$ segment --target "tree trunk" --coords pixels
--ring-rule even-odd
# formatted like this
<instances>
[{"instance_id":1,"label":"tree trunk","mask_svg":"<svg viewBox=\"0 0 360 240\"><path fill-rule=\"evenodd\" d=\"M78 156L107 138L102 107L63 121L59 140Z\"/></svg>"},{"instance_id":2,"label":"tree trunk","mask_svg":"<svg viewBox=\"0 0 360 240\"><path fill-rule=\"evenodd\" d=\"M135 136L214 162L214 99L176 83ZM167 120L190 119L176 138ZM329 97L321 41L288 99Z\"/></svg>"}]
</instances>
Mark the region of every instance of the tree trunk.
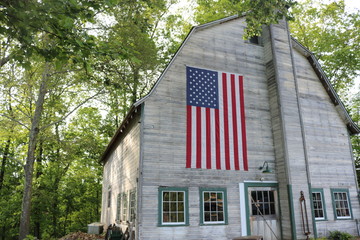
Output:
<instances>
[{"instance_id":1,"label":"tree trunk","mask_svg":"<svg viewBox=\"0 0 360 240\"><path fill-rule=\"evenodd\" d=\"M42 214L39 202L37 202L37 205L33 208L37 217L35 217L34 224L34 236L39 239L40 239L41 235L41 218ZM36 170L35 179L38 179L42 174L42 166L43 146L43 139L42 141L41 138L38 141L37 150L38 148L38 155L35 160L37 164L36 166L37 166ZM39 190L43 186L39 186Z\"/></svg>"},{"instance_id":2,"label":"tree trunk","mask_svg":"<svg viewBox=\"0 0 360 240\"><path fill-rule=\"evenodd\" d=\"M36 101L35 110L32 121L29 136L28 149L27 154L26 163L24 167L25 173L25 177L23 198L22 205L22 210L20 222L19 237L20 240L24 239L29 233L30 225L31 203L32 183L35 154L37 139L39 132L39 128L40 120L43 112L43 108L46 92L47 94L47 83L49 76L50 63L46 63L43 72L39 90L39 93Z\"/></svg>"},{"instance_id":3,"label":"tree trunk","mask_svg":"<svg viewBox=\"0 0 360 240\"><path fill-rule=\"evenodd\" d=\"M2 189L5 173L6 162L7 162L10 149L11 140L9 136L9 139L7 141L4 149L2 161L0 173L0 190Z\"/></svg>"}]
</instances>

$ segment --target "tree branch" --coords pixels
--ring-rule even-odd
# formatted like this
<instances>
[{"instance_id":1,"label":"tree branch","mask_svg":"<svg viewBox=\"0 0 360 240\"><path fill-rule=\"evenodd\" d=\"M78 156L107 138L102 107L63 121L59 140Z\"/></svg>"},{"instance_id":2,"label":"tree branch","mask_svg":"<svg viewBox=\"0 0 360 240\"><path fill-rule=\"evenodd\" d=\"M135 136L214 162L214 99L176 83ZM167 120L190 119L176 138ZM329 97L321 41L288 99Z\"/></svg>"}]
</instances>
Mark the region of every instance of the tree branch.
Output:
<instances>
[{"instance_id":1,"label":"tree branch","mask_svg":"<svg viewBox=\"0 0 360 240\"><path fill-rule=\"evenodd\" d=\"M103 93L104 93L103 88L95 94L93 96L89 97L79 104L73 109L70 111L64 116L58 120L42 127L41 126L40 131L49 127L55 124L62 122L64 120L70 115L83 105L90 100Z\"/></svg>"},{"instance_id":2,"label":"tree branch","mask_svg":"<svg viewBox=\"0 0 360 240\"><path fill-rule=\"evenodd\" d=\"M10 120L15 122L24 127L28 130L30 130L29 127L28 127L24 124L18 120L16 120L16 119L4 114L0 113L0 116L2 116L9 119Z\"/></svg>"},{"instance_id":3,"label":"tree branch","mask_svg":"<svg viewBox=\"0 0 360 240\"><path fill-rule=\"evenodd\" d=\"M10 58L11 58L9 54L8 56L5 57L0 59L0 68L8 62L9 62Z\"/></svg>"}]
</instances>

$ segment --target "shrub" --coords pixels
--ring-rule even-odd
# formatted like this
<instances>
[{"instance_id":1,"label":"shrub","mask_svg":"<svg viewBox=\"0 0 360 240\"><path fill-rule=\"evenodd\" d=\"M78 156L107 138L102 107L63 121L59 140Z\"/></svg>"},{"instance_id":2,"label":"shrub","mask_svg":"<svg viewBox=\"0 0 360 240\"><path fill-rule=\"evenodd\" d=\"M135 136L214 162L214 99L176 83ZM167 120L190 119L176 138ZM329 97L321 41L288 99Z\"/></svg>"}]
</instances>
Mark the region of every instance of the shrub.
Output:
<instances>
[{"instance_id":1,"label":"shrub","mask_svg":"<svg viewBox=\"0 0 360 240\"><path fill-rule=\"evenodd\" d=\"M337 231L330 231L330 233L328 239L335 240L349 240L353 239L353 236L350 234L345 232Z\"/></svg>"}]
</instances>

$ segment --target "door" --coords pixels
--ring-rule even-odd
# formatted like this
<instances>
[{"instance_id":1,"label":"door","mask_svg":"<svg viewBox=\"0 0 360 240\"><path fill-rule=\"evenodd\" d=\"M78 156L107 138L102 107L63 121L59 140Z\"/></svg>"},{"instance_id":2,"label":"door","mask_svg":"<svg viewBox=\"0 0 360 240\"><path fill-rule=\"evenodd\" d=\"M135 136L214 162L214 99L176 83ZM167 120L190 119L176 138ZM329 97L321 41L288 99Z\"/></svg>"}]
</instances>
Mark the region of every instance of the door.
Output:
<instances>
[{"instance_id":1,"label":"door","mask_svg":"<svg viewBox=\"0 0 360 240\"><path fill-rule=\"evenodd\" d=\"M276 240L281 238L280 233L280 227L277 190L273 187L249 187L248 189L249 219L251 235L255 235L262 236L264 240Z\"/></svg>"}]
</instances>

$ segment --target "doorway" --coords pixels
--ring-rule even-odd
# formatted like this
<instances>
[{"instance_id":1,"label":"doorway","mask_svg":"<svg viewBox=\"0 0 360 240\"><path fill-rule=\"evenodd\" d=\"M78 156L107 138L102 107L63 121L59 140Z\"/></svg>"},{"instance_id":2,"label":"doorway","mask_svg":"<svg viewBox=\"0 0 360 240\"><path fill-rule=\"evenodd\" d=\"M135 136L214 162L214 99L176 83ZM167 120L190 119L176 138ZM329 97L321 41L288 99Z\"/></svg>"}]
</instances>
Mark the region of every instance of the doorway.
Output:
<instances>
[{"instance_id":1,"label":"doorway","mask_svg":"<svg viewBox=\"0 0 360 240\"><path fill-rule=\"evenodd\" d=\"M246 221L246 223L242 222L242 228L247 228L242 230L244 236L248 236L252 235L263 236L263 239L270 240L281 240L281 233L280 218L277 183L271 182L247 182L240 185L240 191L241 207L243 210L241 216L242 221Z\"/></svg>"}]
</instances>

